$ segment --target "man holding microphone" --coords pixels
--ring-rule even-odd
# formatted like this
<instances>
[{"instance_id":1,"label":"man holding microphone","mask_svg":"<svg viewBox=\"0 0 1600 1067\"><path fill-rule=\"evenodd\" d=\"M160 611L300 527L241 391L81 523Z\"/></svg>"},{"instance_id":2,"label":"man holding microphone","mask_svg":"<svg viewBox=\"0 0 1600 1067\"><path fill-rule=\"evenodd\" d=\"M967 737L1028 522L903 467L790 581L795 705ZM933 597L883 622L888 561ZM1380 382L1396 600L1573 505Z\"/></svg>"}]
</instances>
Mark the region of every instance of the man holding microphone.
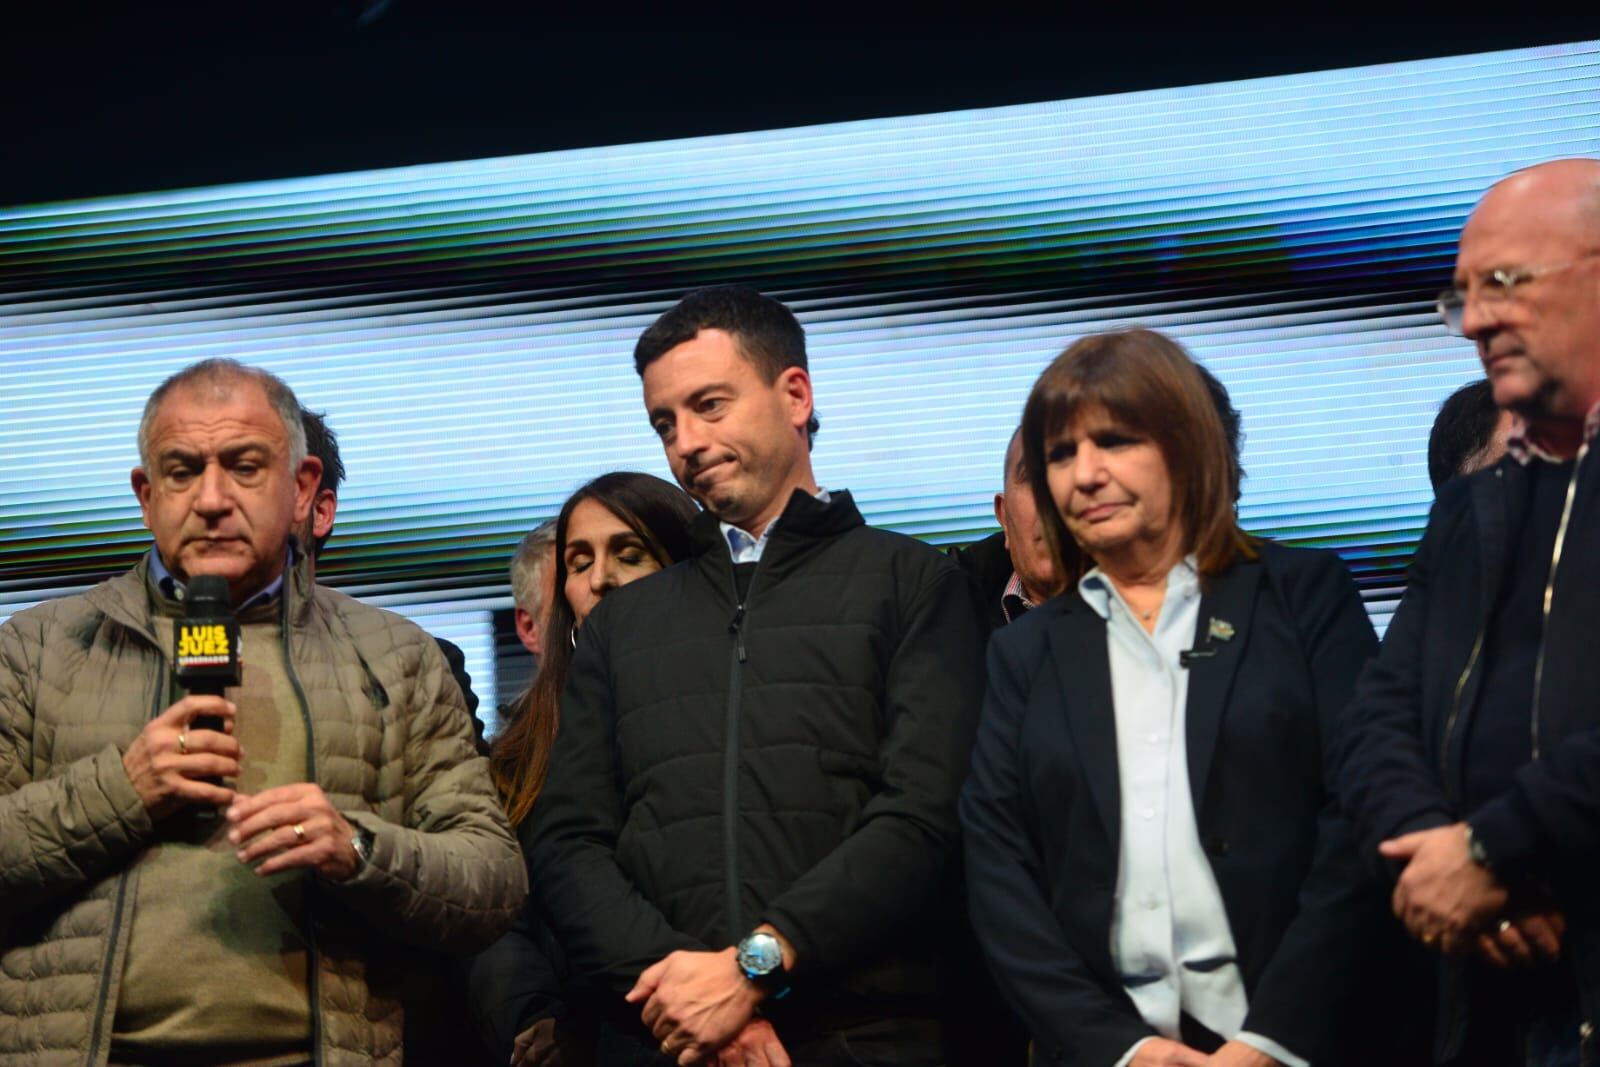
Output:
<instances>
[{"instance_id":1,"label":"man holding microphone","mask_svg":"<svg viewBox=\"0 0 1600 1067\"><path fill-rule=\"evenodd\" d=\"M0 1058L32 1062L263 1064L400 1062L405 1018L398 988L408 946L467 952L508 926L525 892L526 871L493 794L460 694L432 640L406 620L314 585L289 536L309 512L321 465L307 454L298 401L279 378L226 360L209 360L177 373L150 396L139 429L140 464L131 481L155 547L131 570L86 592L19 613L0 629ZM228 675L234 655L242 666L217 692L186 692L173 661L188 628L186 651ZM184 602L218 578L228 600L197 613ZM230 637L201 649L195 633Z\"/></svg>"}]
</instances>

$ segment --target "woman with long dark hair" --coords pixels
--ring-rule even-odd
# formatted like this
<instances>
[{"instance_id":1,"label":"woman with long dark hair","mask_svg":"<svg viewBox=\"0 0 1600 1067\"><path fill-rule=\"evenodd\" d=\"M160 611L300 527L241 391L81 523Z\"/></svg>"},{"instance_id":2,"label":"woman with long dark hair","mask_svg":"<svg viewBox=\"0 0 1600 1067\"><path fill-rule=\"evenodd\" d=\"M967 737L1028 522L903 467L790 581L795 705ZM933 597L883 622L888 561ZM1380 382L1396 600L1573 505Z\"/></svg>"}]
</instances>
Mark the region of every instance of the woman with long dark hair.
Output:
<instances>
[{"instance_id":1,"label":"woman with long dark hair","mask_svg":"<svg viewBox=\"0 0 1600 1067\"><path fill-rule=\"evenodd\" d=\"M543 784L559 720L559 703L583 621L609 592L687 558L690 550L689 524L699 510L687 494L660 478L637 472L613 472L599 476L578 489L563 505L556 526L554 578L544 657L530 686L516 699L491 751L491 770L511 822L517 826L528 816ZM502 1064L509 1050L513 1064L569 1064L577 1057L562 1054L567 1006L558 948L529 913L513 930L473 962L470 994L480 1035Z\"/></svg>"},{"instance_id":2,"label":"woman with long dark hair","mask_svg":"<svg viewBox=\"0 0 1600 1067\"><path fill-rule=\"evenodd\" d=\"M580 488L566 501L558 517L555 548L555 571L544 658L528 689L513 703L510 718L493 745L490 767L513 825L519 825L530 811L542 785L558 722L560 693L565 684L578 628L605 593L675 563L689 554L689 524L698 510L691 498L678 487L651 475L635 472L613 472L599 476Z\"/></svg>"}]
</instances>

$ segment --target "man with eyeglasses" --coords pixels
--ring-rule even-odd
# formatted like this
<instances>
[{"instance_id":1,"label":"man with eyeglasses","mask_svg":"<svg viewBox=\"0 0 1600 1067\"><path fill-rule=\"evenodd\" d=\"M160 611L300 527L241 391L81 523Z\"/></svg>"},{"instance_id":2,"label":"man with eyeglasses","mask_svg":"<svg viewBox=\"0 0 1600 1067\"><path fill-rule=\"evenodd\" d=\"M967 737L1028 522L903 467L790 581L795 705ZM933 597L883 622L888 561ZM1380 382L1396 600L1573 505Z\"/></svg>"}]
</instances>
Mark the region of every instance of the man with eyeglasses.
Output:
<instances>
[{"instance_id":1,"label":"man with eyeglasses","mask_svg":"<svg viewBox=\"0 0 1600 1067\"><path fill-rule=\"evenodd\" d=\"M1593 1024L1600 1016L1600 562L1600 460L1588 458L1600 420L1600 161L1562 160L1519 171L1489 189L1462 231L1453 285L1438 301L1447 326L1475 342L1497 405L1515 416L1506 459L1442 486L1381 654L1365 671L1347 716L1341 791L1367 850L1389 866L1395 914L1422 944L1441 953L1438 1063L1561 1065L1600 1062Z\"/></svg>"}]
</instances>

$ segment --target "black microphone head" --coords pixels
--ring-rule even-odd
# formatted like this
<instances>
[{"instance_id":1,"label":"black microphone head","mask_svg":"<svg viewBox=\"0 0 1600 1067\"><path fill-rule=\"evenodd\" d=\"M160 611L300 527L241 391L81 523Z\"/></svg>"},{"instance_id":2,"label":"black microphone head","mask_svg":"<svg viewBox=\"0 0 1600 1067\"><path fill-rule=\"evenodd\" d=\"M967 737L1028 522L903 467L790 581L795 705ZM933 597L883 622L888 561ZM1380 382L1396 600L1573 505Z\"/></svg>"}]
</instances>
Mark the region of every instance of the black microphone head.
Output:
<instances>
[{"instance_id":1,"label":"black microphone head","mask_svg":"<svg viewBox=\"0 0 1600 1067\"><path fill-rule=\"evenodd\" d=\"M240 631L226 580L218 575L200 575L191 580L185 588L183 619L179 620L175 632L176 644L173 663L179 684L191 693L211 693L220 695L227 686L238 685L240 681L239 641Z\"/></svg>"},{"instance_id":2,"label":"black microphone head","mask_svg":"<svg viewBox=\"0 0 1600 1067\"><path fill-rule=\"evenodd\" d=\"M201 575L193 578L186 584L184 600L186 614L192 616L226 615L232 613L232 602L227 580L219 575Z\"/></svg>"}]
</instances>

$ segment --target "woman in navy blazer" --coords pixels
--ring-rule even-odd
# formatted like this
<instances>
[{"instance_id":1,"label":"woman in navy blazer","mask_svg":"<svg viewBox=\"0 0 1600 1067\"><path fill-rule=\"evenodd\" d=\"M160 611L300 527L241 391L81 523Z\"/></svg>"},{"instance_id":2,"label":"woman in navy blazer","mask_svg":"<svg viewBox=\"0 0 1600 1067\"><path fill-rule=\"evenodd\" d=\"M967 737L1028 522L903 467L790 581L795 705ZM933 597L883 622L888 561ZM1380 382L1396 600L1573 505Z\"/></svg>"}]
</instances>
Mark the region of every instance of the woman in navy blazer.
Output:
<instances>
[{"instance_id":1,"label":"woman in navy blazer","mask_svg":"<svg viewBox=\"0 0 1600 1067\"><path fill-rule=\"evenodd\" d=\"M1360 863L1333 794L1334 720L1377 642L1349 573L1334 553L1286 548L1244 535L1235 518L1238 464L1198 366L1179 345L1157 332L1133 330L1084 338L1060 355L1035 384L1023 416L1024 456L1040 511L1067 592L996 634L990 647L988 690L971 772L961 802L972 918L992 970L1032 1033L1039 1061L1067 1066L1412 1063L1391 1020L1400 1014L1425 1019L1427 1007L1379 1008L1376 993L1393 987L1400 944L1381 894Z\"/></svg>"}]
</instances>

